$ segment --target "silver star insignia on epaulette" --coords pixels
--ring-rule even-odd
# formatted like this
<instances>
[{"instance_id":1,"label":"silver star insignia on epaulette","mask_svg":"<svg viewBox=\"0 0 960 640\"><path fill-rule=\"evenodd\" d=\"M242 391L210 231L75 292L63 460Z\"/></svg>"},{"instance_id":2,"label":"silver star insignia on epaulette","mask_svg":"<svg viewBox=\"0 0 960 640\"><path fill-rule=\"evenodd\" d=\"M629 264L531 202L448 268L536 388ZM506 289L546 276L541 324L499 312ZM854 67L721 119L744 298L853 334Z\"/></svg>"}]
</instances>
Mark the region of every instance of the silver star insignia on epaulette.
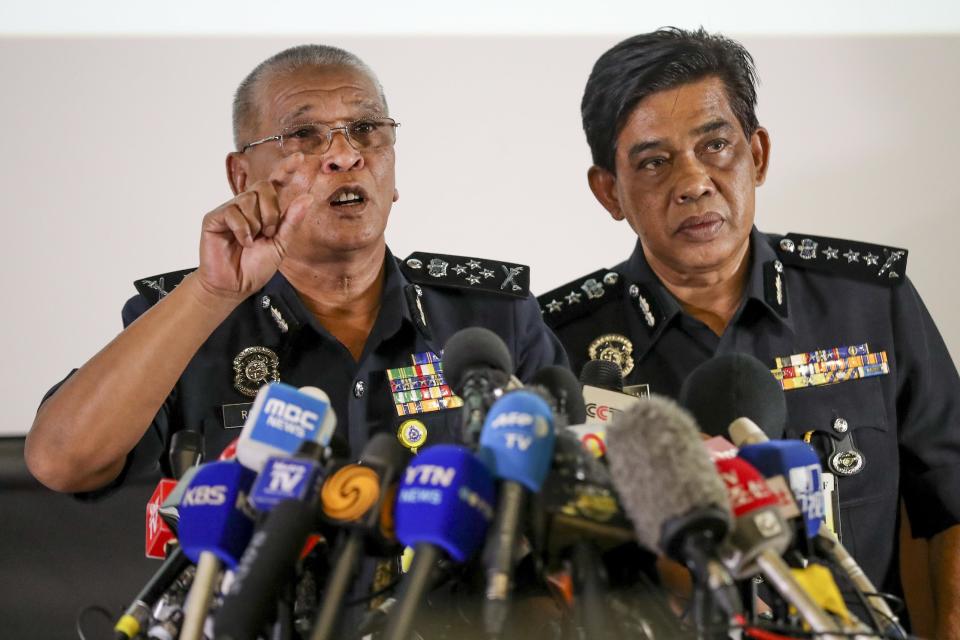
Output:
<instances>
[{"instance_id":1,"label":"silver star insignia on epaulette","mask_svg":"<svg viewBox=\"0 0 960 640\"><path fill-rule=\"evenodd\" d=\"M868 252L864 257L864 260L867 266L875 266L878 264L879 256L873 254Z\"/></svg>"},{"instance_id":2,"label":"silver star insignia on epaulette","mask_svg":"<svg viewBox=\"0 0 960 640\"><path fill-rule=\"evenodd\" d=\"M479 277L475 275L471 275L466 278L466 281L471 285L475 285L480 283L480 277Z\"/></svg>"},{"instance_id":3,"label":"silver star insignia on epaulette","mask_svg":"<svg viewBox=\"0 0 960 640\"><path fill-rule=\"evenodd\" d=\"M566 295L565 299L568 305L572 305L580 302L582 295L574 291L572 291Z\"/></svg>"},{"instance_id":4,"label":"silver star insignia on epaulette","mask_svg":"<svg viewBox=\"0 0 960 640\"><path fill-rule=\"evenodd\" d=\"M467 266L471 269L478 269L481 267L481 263L479 261L475 260L471 260L467 262Z\"/></svg>"},{"instance_id":5,"label":"silver star insignia on epaulette","mask_svg":"<svg viewBox=\"0 0 960 640\"><path fill-rule=\"evenodd\" d=\"M457 274L460 275L464 274L467 270L467 268L462 265L457 264L459 265L454 266L452 270Z\"/></svg>"},{"instance_id":6,"label":"silver star insignia on epaulette","mask_svg":"<svg viewBox=\"0 0 960 640\"><path fill-rule=\"evenodd\" d=\"M848 263L859 262L859 252L856 252L850 249L842 255L847 259Z\"/></svg>"},{"instance_id":7,"label":"silver star insignia on epaulette","mask_svg":"<svg viewBox=\"0 0 960 640\"><path fill-rule=\"evenodd\" d=\"M495 275L493 271L488 269L484 269L481 271L481 275L486 279L492 278Z\"/></svg>"},{"instance_id":8,"label":"silver star insignia on epaulette","mask_svg":"<svg viewBox=\"0 0 960 640\"><path fill-rule=\"evenodd\" d=\"M839 250L832 247L828 247L822 251L827 260L838 259Z\"/></svg>"},{"instance_id":9,"label":"silver star insignia on epaulette","mask_svg":"<svg viewBox=\"0 0 960 640\"><path fill-rule=\"evenodd\" d=\"M158 297L161 298L165 297L169 292L165 290L165 286L164 277L160 277L157 281L146 279L140 281L148 287L157 291L158 293Z\"/></svg>"},{"instance_id":10,"label":"silver star insignia on epaulette","mask_svg":"<svg viewBox=\"0 0 960 640\"><path fill-rule=\"evenodd\" d=\"M562 308L562 303L553 298L546 306L547 310L551 313L559 312Z\"/></svg>"}]
</instances>

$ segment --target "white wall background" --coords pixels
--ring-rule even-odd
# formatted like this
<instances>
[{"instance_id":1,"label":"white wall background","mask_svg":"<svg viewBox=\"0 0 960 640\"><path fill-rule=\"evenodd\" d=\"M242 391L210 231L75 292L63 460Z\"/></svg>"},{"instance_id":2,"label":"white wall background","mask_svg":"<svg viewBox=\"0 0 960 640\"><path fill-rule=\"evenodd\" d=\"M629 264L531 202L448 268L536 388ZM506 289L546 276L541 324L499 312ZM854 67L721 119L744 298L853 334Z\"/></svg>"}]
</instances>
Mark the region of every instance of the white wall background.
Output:
<instances>
[{"instance_id":1,"label":"white wall background","mask_svg":"<svg viewBox=\"0 0 960 640\"><path fill-rule=\"evenodd\" d=\"M610 12L570 13L562 2L551 10L552 30L532 8L509 21L500 3L459 21L439 12L427 23L431 2L415 4L412 12L373 3L370 35L357 35L352 12L309 13L294 26L278 8L272 37L225 35L256 30L242 2L219 23L178 17L176 11L134 16L125 2L101 21L85 3L34 2L31 14L9 5L0 9L0 204L5 234L0 260L0 286L5 294L0 337L0 381L9 398L0 434L26 433L43 392L108 341L120 328L119 312L137 277L195 265L201 215L229 197L222 160L230 145L230 100L236 84L257 62L284 47L310 40L335 44L358 53L378 71L400 129L397 154L400 200L394 207L387 238L398 256L422 249L506 259L531 264L534 291L545 291L588 271L623 260L634 243L629 227L613 223L588 192L584 176L590 159L580 126L578 100L595 57L622 37L665 24L705 25L741 39L756 57L761 78L759 116L774 140L769 182L758 193L758 223L766 230L807 232L909 247L909 270L955 355L960 355L960 308L955 303L960 209L957 204L960 91L960 15L919 11L906 15L805 3L803 13L780 12L758 20L757 3L742 2L743 14L721 15L714 4L694 3L684 21L657 14L611 22ZM407 16L392 24L383 15ZM454 137L450 122L464 123Z\"/></svg>"}]
</instances>

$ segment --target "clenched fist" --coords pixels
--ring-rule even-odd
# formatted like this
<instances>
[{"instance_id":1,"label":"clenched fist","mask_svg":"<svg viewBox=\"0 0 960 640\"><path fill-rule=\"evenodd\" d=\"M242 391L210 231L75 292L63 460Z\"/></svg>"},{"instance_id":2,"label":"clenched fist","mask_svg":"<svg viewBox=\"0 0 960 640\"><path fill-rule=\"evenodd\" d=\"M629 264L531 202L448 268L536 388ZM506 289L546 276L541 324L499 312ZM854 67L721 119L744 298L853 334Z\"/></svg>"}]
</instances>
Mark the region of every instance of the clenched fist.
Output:
<instances>
[{"instance_id":1,"label":"clenched fist","mask_svg":"<svg viewBox=\"0 0 960 640\"><path fill-rule=\"evenodd\" d=\"M198 280L207 291L219 297L240 300L244 299L262 287L275 274L286 255L294 235L314 202L314 197L308 191L312 180L311 173L316 171L308 167L303 154L297 153L283 160L267 179L252 184L244 191L207 214L203 219L200 247L200 265L197 271Z\"/></svg>"}]
</instances>

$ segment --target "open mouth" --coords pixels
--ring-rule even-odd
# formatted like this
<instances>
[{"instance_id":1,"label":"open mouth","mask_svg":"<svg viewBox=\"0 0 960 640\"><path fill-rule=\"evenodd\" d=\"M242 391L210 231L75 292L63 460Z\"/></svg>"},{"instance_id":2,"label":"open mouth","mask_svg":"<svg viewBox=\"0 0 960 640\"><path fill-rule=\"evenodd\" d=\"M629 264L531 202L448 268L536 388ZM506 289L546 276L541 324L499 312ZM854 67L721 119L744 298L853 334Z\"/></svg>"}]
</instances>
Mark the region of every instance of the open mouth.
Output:
<instances>
[{"instance_id":1,"label":"open mouth","mask_svg":"<svg viewBox=\"0 0 960 640\"><path fill-rule=\"evenodd\" d=\"M329 204L334 207L341 208L347 208L362 205L367 201L367 195L362 188L355 186L347 186L336 190L329 199Z\"/></svg>"}]
</instances>

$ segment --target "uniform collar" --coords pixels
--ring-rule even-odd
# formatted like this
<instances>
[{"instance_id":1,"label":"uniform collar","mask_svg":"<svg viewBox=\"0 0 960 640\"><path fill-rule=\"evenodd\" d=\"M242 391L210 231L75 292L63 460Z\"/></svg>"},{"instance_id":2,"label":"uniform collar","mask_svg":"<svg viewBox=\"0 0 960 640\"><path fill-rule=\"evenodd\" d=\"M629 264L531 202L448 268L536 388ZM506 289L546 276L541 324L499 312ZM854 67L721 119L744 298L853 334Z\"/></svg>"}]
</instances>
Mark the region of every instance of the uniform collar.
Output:
<instances>
[{"instance_id":1,"label":"uniform collar","mask_svg":"<svg viewBox=\"0 0 960 640\"><path fill-rule=\"evenodd\" d=\"M404 288L408 283L398 267L396 259L387 246L384 261L385 270L384 287L381 299L381 307L370 337L375 336L381 340L393 336L401 327L405 320L413 325L413 319L404 301ZM285 321L291 331L308 325L322 335L329 335L303 303L292 284L278 271L262 289L261 298L267 297L273 302L276 309L274 317L279 314L281 320Z\"/></svg>"},{"instance_id":2,"label":"uniform collar","mask_svg":"<svg viewBox=\"0 0 960 640\"><path fill-rule=\"evenodd\" d=\"M631 323L637 325L634 335L647 335L649 340L648 348L654 344L664 329L675 317L683 312L680 304L664 285L647 262L641 243L638 238L632 255L614 269L624 275L623 285L637 313L631 315ZM760 305L770 316L783 323L792 330L793 326L787 313L786 296L786 285L782 267L773 248L765 235L754 226L750 235L751 248L749 269L743 303L734 318L736 323L747 305ZM646 301L655 320L653 327L649 327L643 316L645 310L638 300ZM631 291L631 285L639 288L639 295L633 295L636 289ZM778 303L777 286L778 275L780 295Z\"/></svg>"}]
</instances>

